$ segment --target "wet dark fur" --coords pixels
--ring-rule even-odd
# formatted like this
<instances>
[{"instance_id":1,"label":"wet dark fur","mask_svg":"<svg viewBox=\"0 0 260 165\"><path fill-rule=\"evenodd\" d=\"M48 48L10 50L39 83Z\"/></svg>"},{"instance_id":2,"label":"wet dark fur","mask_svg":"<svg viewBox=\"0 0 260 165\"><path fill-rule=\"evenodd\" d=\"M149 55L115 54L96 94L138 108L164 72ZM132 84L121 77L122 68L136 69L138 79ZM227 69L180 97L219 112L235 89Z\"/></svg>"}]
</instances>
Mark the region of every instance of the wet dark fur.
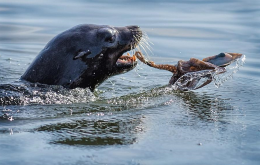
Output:
<instances>
[{"instance_id":1,"label":"wet dark fur","mask_svg":"<svg viewBox=\"0 0 260 165\"><path fill-rule=\"evenodd\" d=\"M52 39L38 55L22 76L21 79L34 83L38 83L52 85L61 85L67 88L74 88L78 87L85 88L89 88L93 91L96 87L109 77L133 69L136 64L129 66L121 67L117 67L116 63L119 57L125 52L135 47L141 39L142 33L138 26L114 27L103 25L84 24L76 26L68 30L63 32Z\"/></svg>"}]
</instances>

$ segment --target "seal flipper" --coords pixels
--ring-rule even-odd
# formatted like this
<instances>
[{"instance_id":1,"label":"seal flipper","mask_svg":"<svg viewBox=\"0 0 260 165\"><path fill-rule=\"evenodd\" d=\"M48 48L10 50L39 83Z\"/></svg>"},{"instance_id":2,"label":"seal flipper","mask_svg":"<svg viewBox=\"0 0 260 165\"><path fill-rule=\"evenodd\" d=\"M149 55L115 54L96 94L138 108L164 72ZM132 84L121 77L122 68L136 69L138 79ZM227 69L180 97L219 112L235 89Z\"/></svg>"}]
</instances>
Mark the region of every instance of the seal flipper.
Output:
<instances>
[{"instance_id":1,"label":"seal flipper","mask_svg":"<svg viewBox=\"0 0 260 165\"><path fill-rule=\"evenodd\" d=\"M239 53L220 53L220 54L208 57L203 59L202 61L211 63L212 64L219 66L224 67L228 65L235 60L241 57L243 55Z\"/></svg>"}]
</instances>

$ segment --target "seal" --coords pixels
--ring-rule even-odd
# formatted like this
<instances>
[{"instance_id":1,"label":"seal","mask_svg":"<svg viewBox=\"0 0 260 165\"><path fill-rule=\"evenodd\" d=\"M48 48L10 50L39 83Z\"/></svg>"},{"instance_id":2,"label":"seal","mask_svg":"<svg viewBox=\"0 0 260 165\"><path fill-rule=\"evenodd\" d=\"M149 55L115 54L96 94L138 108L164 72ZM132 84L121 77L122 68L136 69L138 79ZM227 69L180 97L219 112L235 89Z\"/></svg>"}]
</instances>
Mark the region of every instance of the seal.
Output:
<instances>
[{"instance_id":1,"label":"seal","mask_svg":"<svg viewBox=\"0 0 260 165\"><path fill-rule=\"evenodd\" d=\"M38 55L21 77L21 80L25 80L34 83L38 83L52 85L61 85L67 88L88 88L92 91L101 83L111 76L126 72L131 70L136 66L137 62L135 56L123 56L124 53L135 48L139 43L142 37L142 32L139 26L114 27L106 25L82 24L65 31L53 38Z\"/></svg>"}]
</instances>

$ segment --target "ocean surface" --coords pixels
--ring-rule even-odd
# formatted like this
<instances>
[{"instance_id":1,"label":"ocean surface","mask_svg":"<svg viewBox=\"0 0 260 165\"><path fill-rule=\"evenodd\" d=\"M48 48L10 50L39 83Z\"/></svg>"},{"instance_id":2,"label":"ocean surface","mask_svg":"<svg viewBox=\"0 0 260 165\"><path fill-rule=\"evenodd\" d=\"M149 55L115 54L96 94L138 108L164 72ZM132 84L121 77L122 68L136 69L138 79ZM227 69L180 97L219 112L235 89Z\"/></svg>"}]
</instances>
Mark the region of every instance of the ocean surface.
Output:
<instances>
[{"instance_id":1,"label":"ocean surface","mask_svg":"<svg viewBox=\"0 0 260 165\"><path fill-rule=\"evenodd\" d=\"M85 89L66 90L60 87L45 87L46 91L39 91L34 87L35 97L29 98L20 98L21 104L0 105L0 165L43 165L47 164L56 165L91 165L170 165L174 164L215 165L260 165L260 159L260 43L260 0L254 0L152 0L148 1L142 0L112 0L108 1L102 0L54 0L23 0L0 0L0 84L12 84L17 82L28 66L49 40L58 34L76 25L85 23L117 26L138 25L146 32L150 39L152 50L145 52L147 57L157 63L174 65L180 60L187 60L192 57L200 59L223 52L237 52L245 55L245 62L236 73L229 76L227 80L218 87L212 83L198 90L182 92L173 90L167 86L172 74L166 71L151 68L139 62L135 69L127 73L112 77L107 80L92 93ZM5 91L10 98L14 94L11 88Z\"/></svg>"}]
</instances>

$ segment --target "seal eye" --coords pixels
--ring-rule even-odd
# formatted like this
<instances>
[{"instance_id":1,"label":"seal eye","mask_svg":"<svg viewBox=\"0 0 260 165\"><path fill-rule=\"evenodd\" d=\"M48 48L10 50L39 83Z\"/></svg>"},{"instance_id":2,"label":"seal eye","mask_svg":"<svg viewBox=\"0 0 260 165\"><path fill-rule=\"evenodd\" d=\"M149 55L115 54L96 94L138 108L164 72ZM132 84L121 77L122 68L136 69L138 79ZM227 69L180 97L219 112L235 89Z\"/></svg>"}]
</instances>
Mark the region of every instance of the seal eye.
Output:
<instances>
[{"instance_id":1,"label":"seal eye","mask_svg":"<svg viewBox=\"0 0 260 165\"><path fill-rule=\"evenodd\" d=\"M115 36L108 36L110 37L106 37L105 40L106 42L113 43L115 40Z\"/></svg>"}]
</instances>

